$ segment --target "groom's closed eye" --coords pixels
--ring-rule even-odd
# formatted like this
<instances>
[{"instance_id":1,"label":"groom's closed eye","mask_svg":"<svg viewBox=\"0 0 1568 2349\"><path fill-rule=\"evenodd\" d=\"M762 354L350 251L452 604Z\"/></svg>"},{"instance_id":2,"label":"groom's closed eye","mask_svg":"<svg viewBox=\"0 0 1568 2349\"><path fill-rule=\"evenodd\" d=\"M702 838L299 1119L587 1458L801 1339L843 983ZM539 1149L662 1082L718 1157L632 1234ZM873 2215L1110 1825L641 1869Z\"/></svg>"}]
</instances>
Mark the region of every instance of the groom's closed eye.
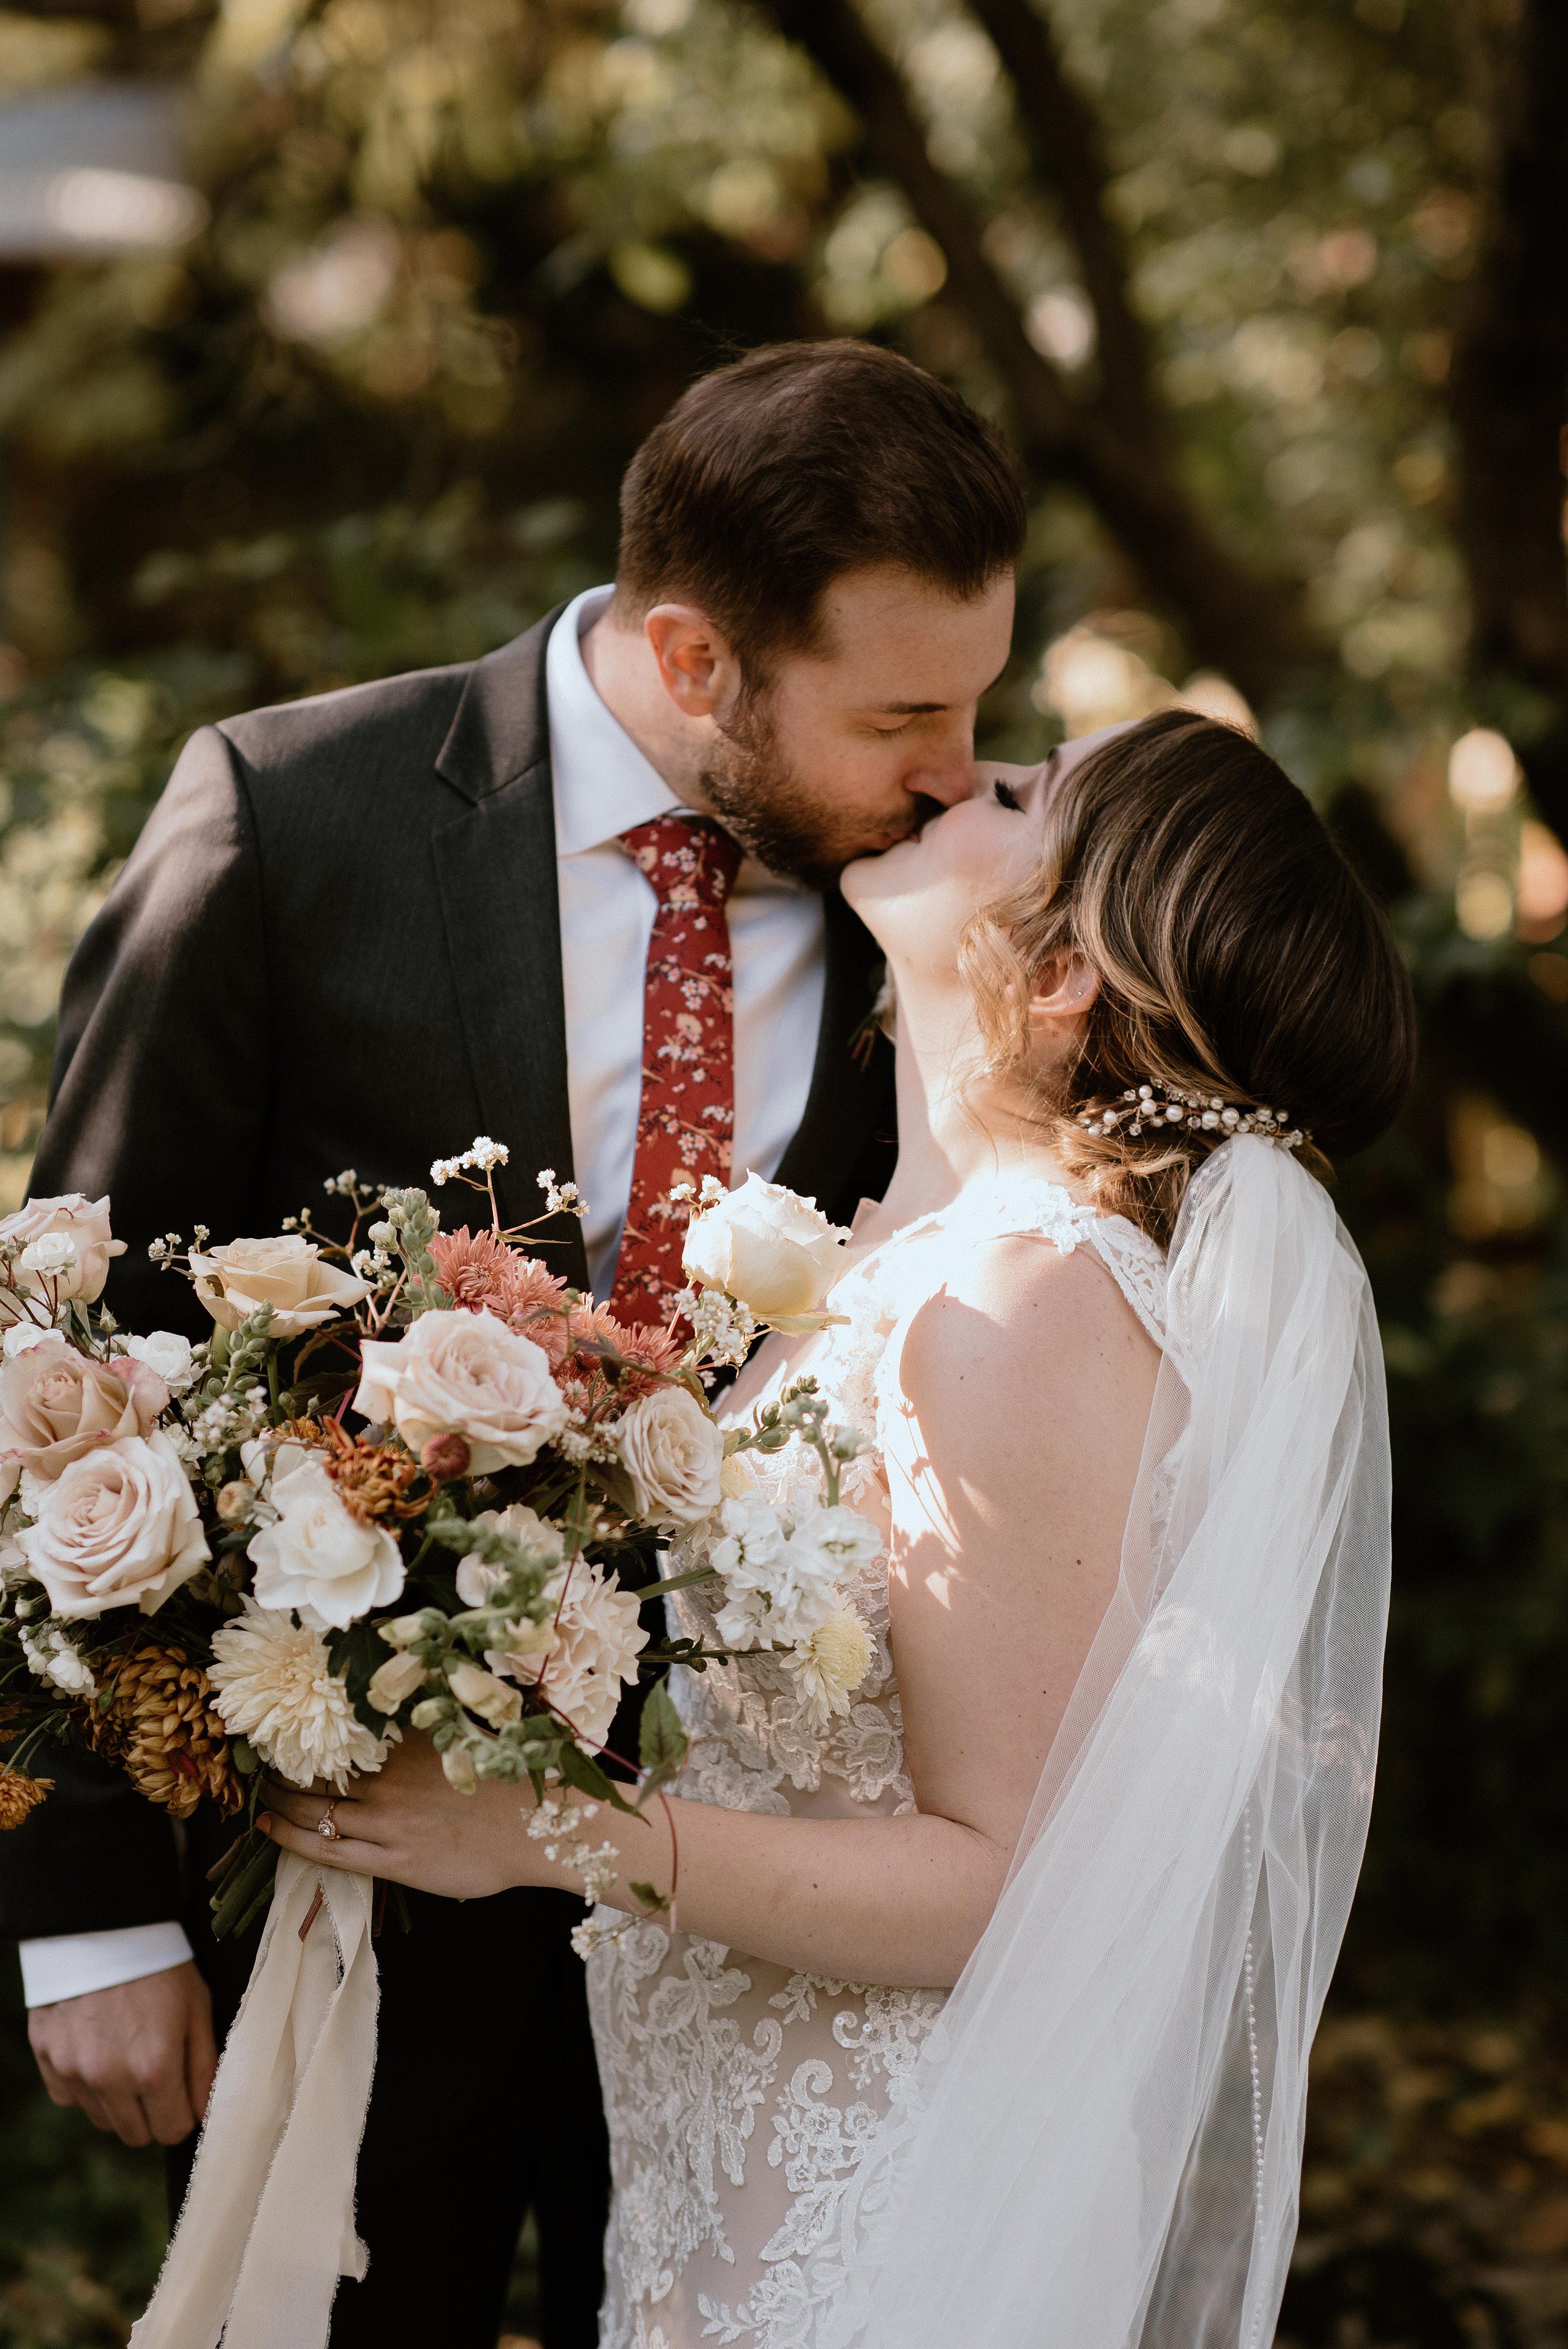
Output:
<instances>
[{"instance_id":1,"label":"groom's closed eye","mask_svg":"<svg viewBox=\"0 0 1568 2349\"><path fill-rule=\"evenodd\" d=\"M993 786L996 799L1001 805L1016 812L1023 812L1021 803L1009 785L998 779Z\"/></svg>"}]
</instances>

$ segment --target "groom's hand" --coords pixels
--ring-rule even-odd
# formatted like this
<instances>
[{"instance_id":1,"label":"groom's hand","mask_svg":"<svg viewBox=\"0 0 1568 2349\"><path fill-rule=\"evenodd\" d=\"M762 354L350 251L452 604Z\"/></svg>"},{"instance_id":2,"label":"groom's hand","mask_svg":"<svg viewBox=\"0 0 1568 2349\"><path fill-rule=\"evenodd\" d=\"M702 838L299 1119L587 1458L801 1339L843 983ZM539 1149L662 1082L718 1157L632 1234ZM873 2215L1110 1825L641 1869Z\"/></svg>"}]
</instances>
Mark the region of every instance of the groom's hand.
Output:
<instances>
[{"instance_id":1,"label":"groom's hand","mask_svg":"<svg viewBox=\"0 0 1568 2349\"><path fill-rule=\"evenodd\" d=\"M29 2037L46 2091L55 2105L80 2108L96 2126L131 2146L180 2143L203 2118L217 2061L209 1992L194 1963L188 1961L134 1981L30 2010Z\"/></svg>"}]
</instances>

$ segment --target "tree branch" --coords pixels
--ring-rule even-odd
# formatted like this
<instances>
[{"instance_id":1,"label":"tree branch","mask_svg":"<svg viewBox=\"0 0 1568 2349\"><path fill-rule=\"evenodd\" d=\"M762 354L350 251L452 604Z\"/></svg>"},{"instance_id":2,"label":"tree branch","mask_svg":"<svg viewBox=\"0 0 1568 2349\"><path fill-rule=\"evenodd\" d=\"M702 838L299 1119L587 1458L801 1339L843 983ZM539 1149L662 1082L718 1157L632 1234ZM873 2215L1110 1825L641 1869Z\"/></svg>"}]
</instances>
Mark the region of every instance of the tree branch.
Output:
<instances>
[{"instance_id":1,"label":"tree branch","mask_svg":"<svg viewBox=\"0 0 1568 2349\"><path fill-rule=\"evenodd\" d=\"M1105 202L1109 174L1100 127L1092 108L1067 77L1053 28L1029 0L969 0L975 14L986 29L1016 88L1020 125L1035 171L1057 195L1097 323L1097 356L1105 409L1123 435L1162 442L1170 439L1166 419L1152 388L1150 337L1128 300L1129 264L1124 241Z\"/></svg>"},{"instance_id":2,"label":"tree branch","mask_svg":"<svg viewBox=\"0 0 1568 2349\"><path fill-rule=\"evenodd\" d=\"M1558 720L1539 741L1519 749L1542 812L1568 838L1568 565L1564 558L1563 437L1568 389L1568 275L1562 242L1568 217L1568 16L1560 0L1523 0L1501 80L1494 169L1482 244L1459 326L1452 397L1460 474L1458 534L1466 558L1472 595L1471 670L1480 678L1501 674L1546 693L1557 707Z\"/></svg>"},{"instance_id":3,"label":"tree branch","mask_svg":"<svg viewBox=\"0 0 1568 2349\"><path fill-rule=\"evenodd\" d=\"M921 222L944 249L954 294L968 313L1008 391L1025 450L1043 471L1071 481L1081 490L1161 594L1182 615L1196 654L1224 671L1253 699L1267 696L1289 669L1314 657L1295 597L1279 583L1255 574L1222 543L1183 489L1161 435L1126 437L1109 416L1070 398L1057 369L1028 343L1016 302L984 254L977 224L957 189L930 162L925 139L897 70L869 34L851 0L770 0L771 12L784 35L806 52L861 116L867 149L882 171L900 184Z\"/></svg>"}]
</instances>

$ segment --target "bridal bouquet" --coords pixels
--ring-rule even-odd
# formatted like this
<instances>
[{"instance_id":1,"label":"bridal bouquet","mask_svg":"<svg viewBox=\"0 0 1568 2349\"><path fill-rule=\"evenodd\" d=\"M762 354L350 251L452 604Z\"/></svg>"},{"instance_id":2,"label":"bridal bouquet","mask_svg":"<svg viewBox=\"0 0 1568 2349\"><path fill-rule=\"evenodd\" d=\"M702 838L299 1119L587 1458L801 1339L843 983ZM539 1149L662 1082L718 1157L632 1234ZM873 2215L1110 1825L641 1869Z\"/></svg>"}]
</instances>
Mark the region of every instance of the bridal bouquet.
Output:
<instances>
[{"instance_id":1,"label":"bridal bouquet","mask_svg":"<svg viewBox=\"0 0 1568 2349\"><path fill-rule=\"evenodd\" d=\"M859 1447L806 1377L740 1430L719 1431L706 1399L718 1365L739 1363L760 1329L815 1329L846 1237L809 1203L751 1174L742 1188L676 1186L666 1211L687 1214L686 1294L668 1329L628 1328L527 1252L528 1226L501 1228L492 1184L507 1149L485 1138L430 1174L486 1194L490 1222L445 1233L425 1190L365 1186L351 1170L326 1184L351 1223L336 1244L303 1215L273 1238L154 1242L153 1259L191 1281L214 1326L208 1340L123 1332L100 1302L116 1241L107 1199L40 1198L0 1222L0 1827L18 1825L51 1787L26 1764L51 1740L90 1749L179 1818L210 1798L240 1829L215 1874L214 1930L242 1930L269 1899L277 1850L249 1826L265 1769L340 1793L406 1733L428 1734L458 1789L491 1776L533 1785L536 1832L563 1819L562 1784L621 1812L641 1807L679 1775L686 1740L663 1677L676 1661L699 1671L762 1648L782 1656L819 1710L843 1711L871 1645L843 1604L843 1585L882 1546L874 1527L838 1501L840 1471ZM715 1645L647 1634L638 1617L649 1597L715 1578L724 1588ZM740 1455L794 1444L815 1460L814 1499L789 1514L757 1495ZM623 1689L651 1681L635 1758L605 1747ZM562 1852L596 1899L616 1854L563 1836ZM544 1172L544 1216L583 1211L574 1187ZM700 1565L661 1581L663 1545L679 1535Z\"/></svg>"}]
</instances>

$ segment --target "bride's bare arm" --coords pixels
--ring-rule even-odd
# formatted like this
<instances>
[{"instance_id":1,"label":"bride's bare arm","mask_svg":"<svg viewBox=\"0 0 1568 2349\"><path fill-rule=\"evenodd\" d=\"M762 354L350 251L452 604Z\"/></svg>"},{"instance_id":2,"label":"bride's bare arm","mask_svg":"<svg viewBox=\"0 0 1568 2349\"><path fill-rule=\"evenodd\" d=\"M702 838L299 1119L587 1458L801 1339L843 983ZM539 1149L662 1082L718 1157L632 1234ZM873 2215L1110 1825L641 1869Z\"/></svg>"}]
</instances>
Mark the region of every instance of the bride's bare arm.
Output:
<instances>
[{"instance_id":1,"label":"bride's bare arm","mask_svg":"<svg viewBox=\"0 0 1568 2349\"><path fill-rule=\"evenodd\" d=\"M840 1979L943 1987L954 1982L994 1909L1057 1723L1118 1577L1122 1533L1158 1365L1154 1347L1088 1248L1064 1257L1044 1240L997 1241L917 1318L905 1342L902 1371L912 1439L891 1464L893 1530L892 1631L916 1814L860 1820L776 1818L676 1799L651 1807L645 1826L603 1809L584 1832L620 1850L620 1903L634 1910L628 1878L669 1893L678 1850L677 1925L776 1962ZM580 1878L524 1833L517 1789L489 1783L469 1797L452 1793L425 1740L416 1739L336 1808L342 1841L324 1844L313 1831L321 1798L278 1796L273 1813L277 1839L308 1856L460 1898L527 1883L581 1889Z\"/></svg>"}]
</instances>

